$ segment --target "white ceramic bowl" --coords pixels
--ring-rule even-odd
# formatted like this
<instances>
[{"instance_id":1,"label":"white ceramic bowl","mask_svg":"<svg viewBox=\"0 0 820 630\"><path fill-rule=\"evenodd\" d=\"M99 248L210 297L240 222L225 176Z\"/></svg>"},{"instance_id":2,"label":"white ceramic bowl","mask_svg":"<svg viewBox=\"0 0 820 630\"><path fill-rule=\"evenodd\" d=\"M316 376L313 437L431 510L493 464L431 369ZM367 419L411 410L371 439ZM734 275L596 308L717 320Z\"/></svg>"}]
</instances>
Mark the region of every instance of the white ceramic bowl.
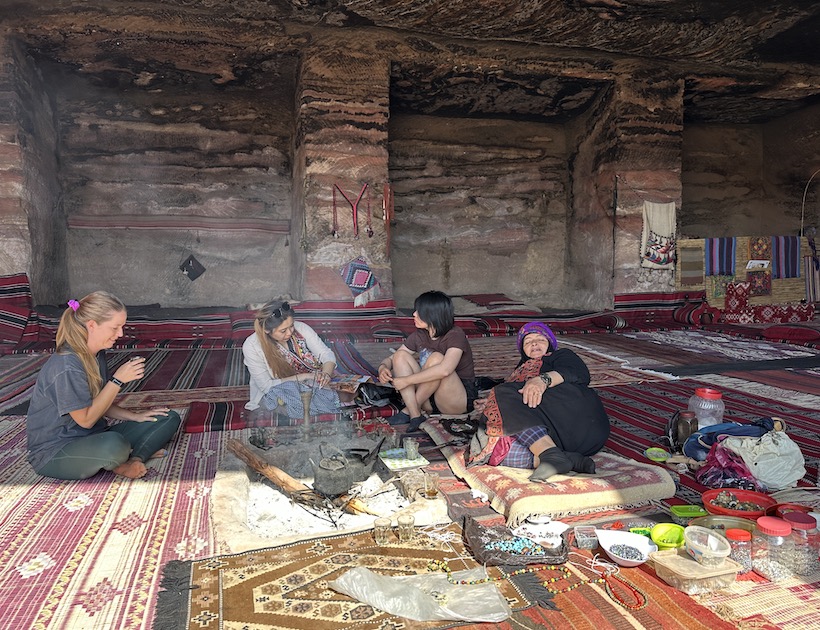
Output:
<instances>
[{"instance_id":1,"label":"white ceramic bowl","mask_svg":"<svg viewBox=\"0 0 820 630\"><path fill-rule=\"evenodd\" d=\"M648 558L650 553L658 550L657 545L648 537L630 532L600 529L596 529L596 533L599 543L611 560L621 566L628 567L634 567L643 564ZM611 552L611 547L619 544L627 545L635 548L642 553L642 560L630 560L622 558Z\"/></svg>"}]
</instances>

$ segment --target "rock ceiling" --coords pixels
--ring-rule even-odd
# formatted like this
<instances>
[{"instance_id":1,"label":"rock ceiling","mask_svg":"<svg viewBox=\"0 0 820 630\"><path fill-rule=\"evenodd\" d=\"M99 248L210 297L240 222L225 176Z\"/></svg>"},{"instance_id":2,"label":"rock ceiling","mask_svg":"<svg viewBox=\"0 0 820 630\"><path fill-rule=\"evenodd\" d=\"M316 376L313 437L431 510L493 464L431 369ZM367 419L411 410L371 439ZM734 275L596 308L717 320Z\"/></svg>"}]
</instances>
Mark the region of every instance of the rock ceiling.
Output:
<instances>
[{"instance_id":1,"label":"rock ceiling","mask_svg":"<svg viewBox=\"0 0 820 630\"><path fill-rule=\"evenodd\" d=\"M398 111L441 115L511 117L550 121L566 120L586 108L617 72L629 71L630 65L650 58L658 69L685 78L685 118L690 121L741 123L764 121L820 101L820 3L803 0L152 0L0 0L4 27L51 72L74 73L101 87L159 87L165 84L198 84L206 81L221 89L260 89L295 78L300 49L340 34L350 41L369 37L392 62L391 107Z\"/></svg>"}]
</instances>

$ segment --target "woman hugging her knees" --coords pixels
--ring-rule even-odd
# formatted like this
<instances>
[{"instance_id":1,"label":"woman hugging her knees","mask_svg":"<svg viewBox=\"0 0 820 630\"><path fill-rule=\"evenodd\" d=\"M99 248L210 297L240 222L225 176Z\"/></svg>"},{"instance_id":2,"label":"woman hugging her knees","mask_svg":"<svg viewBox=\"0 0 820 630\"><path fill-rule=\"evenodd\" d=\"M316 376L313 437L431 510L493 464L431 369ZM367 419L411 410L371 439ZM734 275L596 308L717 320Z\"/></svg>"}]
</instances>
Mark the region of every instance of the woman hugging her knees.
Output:
<instances>
[{"instance_id":1,"label":"woman hugging her knees","mask_svg":"<svg viewBox=\"0 0 820 630\"><path fill-rule=\"evenodd\" d=\"M379 382L391 383L400 393L406 409L388 420L392 424L410 423L410 430L416 430L425 419L423 413L462 414L471 410L477 394L472 352L465 334L461 328L454 326L454 309L451 299L441 291L429 291L417 297L414 304L414 323L417 330L409 335L402 346L380 364L378 370Z\"/></svg>"},{"instance_id":2,"label":"woman hugging her knees","mask_svg":"<svg viewBox=\"0 0 820 630\"><path fill-rule=\"evenodd\" d=\"M469 465L488 464L534 469L529 480L543 482L555 475L572 472L595 474L595 464L590 456L601 450L610 434L609 419L596 392L589 387L590 373L582 359L570 349L558 349L556 337L547 325L539 322L529 322L519 329L517 341L522 360L506 382L494 387L487 398L476 402L476 408L483 412L479 430L471 443Z\"/></svg>"},{"instance_id":3,"label":"woman hugging her knees","mask_svg":"<svg viewBox=\"0 0 820 630\"><path fill-rule=\"evenodd\" d=\"M124 363L110 377L105 354L123 334L123 327L126 321L126 309L121 301L109 293L97 291L79 300L71 300L60 321L56 336L56 350L39 372L30 404L26 424L29 460L35 471L44 476L68 480L86 479L105 469L129 478L140 478L147 473L145 462L152 457L161 457L167 454L164 448L180 427L180 416L166 407L142 412L128 411L113 402L125 384L144 377L145 358L135 358ZM110 425L105 416L122 422Z\"/></svg>"}]
</instances>

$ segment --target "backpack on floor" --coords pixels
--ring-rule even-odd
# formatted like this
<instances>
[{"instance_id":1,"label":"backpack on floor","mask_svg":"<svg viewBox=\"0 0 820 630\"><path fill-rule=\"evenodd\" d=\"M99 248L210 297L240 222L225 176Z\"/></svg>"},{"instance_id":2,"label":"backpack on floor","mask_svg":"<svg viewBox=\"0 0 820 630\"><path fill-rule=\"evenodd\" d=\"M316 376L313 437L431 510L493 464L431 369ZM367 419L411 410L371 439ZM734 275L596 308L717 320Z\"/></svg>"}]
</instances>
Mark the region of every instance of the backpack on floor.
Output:
<instances>
[{"instance_id":1,"label":"backpack on floor","mask_svg":"<svg viewBox=\"0 0 820 630\"><path fill-rule=\"evenodd\" d=\"M734 422L725 422L705 427L692 434L684 443L682 449L684 455L699 461L705 461L713 444L725 436L754 437L759 437L772 430L776 430L776 427L783 426L782 422L770 417L763 417L749 424Z\"/></svg>"}]
</instances>

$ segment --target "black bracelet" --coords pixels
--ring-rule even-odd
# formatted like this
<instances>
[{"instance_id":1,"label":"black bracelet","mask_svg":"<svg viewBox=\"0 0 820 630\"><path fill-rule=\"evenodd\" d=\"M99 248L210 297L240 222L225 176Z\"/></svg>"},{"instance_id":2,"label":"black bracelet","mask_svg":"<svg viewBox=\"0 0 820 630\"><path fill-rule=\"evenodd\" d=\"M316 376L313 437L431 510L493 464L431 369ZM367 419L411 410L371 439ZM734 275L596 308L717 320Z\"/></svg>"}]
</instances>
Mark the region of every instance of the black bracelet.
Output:
<instances>
[{"instance_id":1,"label":"black bracelet","mask_svg":"<svg viewBox=\"0 0 820 630\"><path fill-rule=\"evenodd\" d=\"M123 382L117 378L112 376L109 380L111 382L121 388L125 385L124 384Z\"/></svg>"},{"instance_id":2,"label":"black bracelet","mask_svg":"<svg viewBox=\"0 0 820 630\"><path fill-rule=\"evenodd\" d=\"M552 383L552 379L549 373L544 373L539 375L540 380L545 383L546 387L550 388Z\"/></svg>"}]
</instances>

